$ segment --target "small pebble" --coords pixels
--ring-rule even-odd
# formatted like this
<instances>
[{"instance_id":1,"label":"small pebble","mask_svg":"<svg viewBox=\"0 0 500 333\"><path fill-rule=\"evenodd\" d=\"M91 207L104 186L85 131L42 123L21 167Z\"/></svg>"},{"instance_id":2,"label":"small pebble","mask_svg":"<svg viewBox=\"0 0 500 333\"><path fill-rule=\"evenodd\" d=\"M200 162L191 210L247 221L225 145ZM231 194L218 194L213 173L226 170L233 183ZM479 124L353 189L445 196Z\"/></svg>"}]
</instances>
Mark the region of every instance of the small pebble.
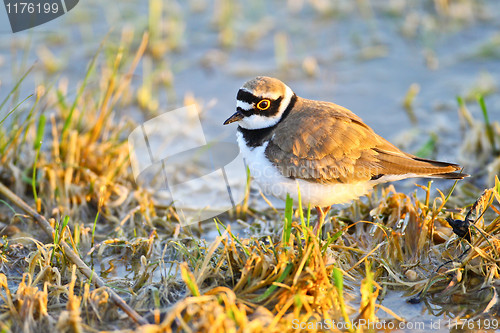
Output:
<instances>
[{"instance_id":1,"label":"small pebble","mask_svg":"<svg viewBox=\"0 0 500 333\"><path fill-rule=\"evenodd\" d=\"M412 282L417 280L418 276L417 272L411 269L410 269L405 272L405 275L409 281L413 281Z\"/></svg>"}]
</instances>

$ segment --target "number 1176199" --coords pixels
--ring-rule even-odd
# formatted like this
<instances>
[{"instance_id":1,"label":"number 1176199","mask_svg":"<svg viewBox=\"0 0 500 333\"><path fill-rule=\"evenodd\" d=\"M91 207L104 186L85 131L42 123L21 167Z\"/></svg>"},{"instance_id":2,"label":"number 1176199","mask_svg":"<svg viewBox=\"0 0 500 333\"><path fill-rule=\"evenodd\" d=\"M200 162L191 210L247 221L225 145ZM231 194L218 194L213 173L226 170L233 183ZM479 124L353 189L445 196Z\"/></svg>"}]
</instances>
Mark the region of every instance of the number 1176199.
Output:
<instances>
[{"instance_id":1,"label":"number 1176199","mask_svg":"<svg viewBox=\"0 0 500 333\"><path fill-rule=\"evenodd\" d=\"M487 318L483 319L468 319L463 318L459 319L448 319L448 327L455 327L461 329L471 329L496 330L500 328L500 324L499 320L495 318L491 319Z\"/></svg>"},{"instance_id":2,"label":"number 1176199","mask_svg":"<svg viewBox=\"0 0 500 333\"><path fill-rule=\"evenodd\" d=\"M44 14L52 13L56 13L59 11L59 7L58 3L46 3L40 4L42 3L22 2L16 2L10 3L6 3L6 6L8 14L21 14L26 13L33 14L40 13L38 14L46 13Z\"/></svg>"}]
</instances>

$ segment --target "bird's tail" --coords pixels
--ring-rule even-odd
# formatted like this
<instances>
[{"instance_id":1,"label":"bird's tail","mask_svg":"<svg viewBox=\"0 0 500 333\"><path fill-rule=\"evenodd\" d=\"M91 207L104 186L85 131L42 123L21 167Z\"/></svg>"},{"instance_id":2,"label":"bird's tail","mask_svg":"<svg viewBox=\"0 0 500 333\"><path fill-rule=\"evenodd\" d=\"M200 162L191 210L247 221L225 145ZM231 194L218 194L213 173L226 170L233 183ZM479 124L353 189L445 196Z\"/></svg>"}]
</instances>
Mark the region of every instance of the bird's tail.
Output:
<instances>
[{"instance_id":1,"label":"bird's tail","mask_svg":"<svg viewBox=\"0 0 500 333\"><path fill-rule=\"evenodd\" d=\"M460 165L452 163L444 162L421 158L416 156L399 151L391 151L380 149L375 149L378 153L377 158L383 175L407 175L407 177L425 177L451 179L462 179L469 176L469 175L460 171L462 169Z\"/></svg>"},{"instance_id":2,"label":"bird's tail","mask_svg":"<svg viewBox=\"0 0 500 333\"><path fill-rule=\"evenodd\" d=\"M415 161L426 163L439 168L435 173L427 175L427 177L437 178L450 179L463 179L470 176L470 175L462 172L462 168L460 165L452 163L436 161L434 160L420 158L412 156ZM452 172L448 171L452 168ZM460 172L453 172L458 171Z\"/></svg>"}]
</instances>

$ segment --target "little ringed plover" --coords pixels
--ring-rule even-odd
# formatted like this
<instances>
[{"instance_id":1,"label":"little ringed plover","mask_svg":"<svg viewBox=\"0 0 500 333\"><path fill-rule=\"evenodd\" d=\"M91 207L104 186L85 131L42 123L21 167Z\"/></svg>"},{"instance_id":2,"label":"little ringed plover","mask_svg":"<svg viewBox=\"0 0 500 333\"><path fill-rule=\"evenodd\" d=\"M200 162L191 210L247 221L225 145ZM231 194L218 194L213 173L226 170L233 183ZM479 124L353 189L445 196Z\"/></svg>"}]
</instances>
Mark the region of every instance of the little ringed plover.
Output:
<instances>
[{"instance_id":1,"label":"little ringed plover","mask_svg":"<svg viewBox=\"0 0 500 333\"><path fill-rule=\"evenodd\" d=\"M238 91L236 112L224 122L224 126L237 121L237 141L245 161L253 177L260 186L264 193L283 199L289 194L296 202L300 191L302 203L316 207L318 214L318 223L315 229L320 228L326 213L333 204L346 203L366 194L377 184L414 177L461 179L469 175L459 172L460 165L421 158L404 152L377 134L356 115L348 109L330 102L316 101L299 97L284 83L275 78L260 76L245 83Z\"/></svg>"}]
</instances>

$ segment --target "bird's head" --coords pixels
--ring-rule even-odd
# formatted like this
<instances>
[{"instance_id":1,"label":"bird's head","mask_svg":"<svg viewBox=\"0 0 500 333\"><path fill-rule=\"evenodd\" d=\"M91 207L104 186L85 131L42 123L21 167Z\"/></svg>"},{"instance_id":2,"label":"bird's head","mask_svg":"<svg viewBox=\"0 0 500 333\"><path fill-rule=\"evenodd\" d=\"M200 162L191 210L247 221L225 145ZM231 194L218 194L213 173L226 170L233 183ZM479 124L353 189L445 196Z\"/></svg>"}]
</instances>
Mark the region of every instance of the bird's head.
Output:
<instances>
[{"instance_id":1,"label":"bird's head","mask_svg":"<svg viewBox=\"0 0 500 333\"><path fill-rule=\"evenodd\" d=\"M243 128L252 130L266 128L276 125L280 121L282 117L295 95L289 87L281 81L277 79L269 77L259 76L245 83L239 90L237 95L236 112L223 123L226 125L235 122Z\"/></svg>"}]
</instances>

